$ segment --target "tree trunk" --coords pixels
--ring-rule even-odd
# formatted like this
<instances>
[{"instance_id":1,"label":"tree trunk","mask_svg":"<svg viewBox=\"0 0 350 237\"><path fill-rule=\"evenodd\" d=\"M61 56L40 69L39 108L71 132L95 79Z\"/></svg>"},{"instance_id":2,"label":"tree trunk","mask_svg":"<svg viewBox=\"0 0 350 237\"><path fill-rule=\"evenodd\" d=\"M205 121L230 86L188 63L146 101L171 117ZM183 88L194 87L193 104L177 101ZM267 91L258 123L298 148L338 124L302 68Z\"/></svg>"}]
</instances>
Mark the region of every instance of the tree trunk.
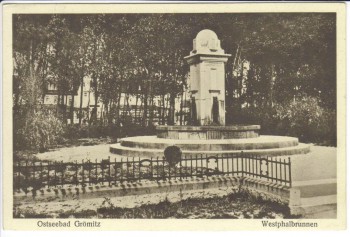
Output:
<instances>
[{"instance_id":1,"label":"tree trunk","mask_svg":"<svg viewBox=\"0 0 350 237\"><path fill-rule=\"evenodd\" d=\"M32 100L30 103L31 108L31 112L34 113L36 112L36 102L35 104L36 96L35 83L34 66L35 68L33 56L34 54L33 39L31 39L29 53L29 66L30 80L31 86L30 90L32 94Z\"/></svg>"},{"instance_id":2,"label":"tree trunk","mask_svg":"<svg viewBox=\"0 0 350 237\"><path fill-rule=\"evenodd\" d=\"M143 106L143 101L144 103L143 96L144 95L140 95L140 104L138 112L138 116L140 124L138 124L143 126L143 122L141 118L141 114Z\"/></svg>"},{"instance_id":3,"label":"tree trunk","mask_svg":"<svg viewBox=\"0 0 350 237\"><path fill-rule=\"evenodd\" d=\"M57 97L56 112L56 116L59 117L60 109L60 91L58 86L57 88Z\"/></svg>"},{"instance_id":4,"label":"tree trunk","mask_svg":"<svg viewBox=\"0 0 350 237\"><path fill-rule=\"evenodd\" d=\"M94 111L93 117L91 118L95 125L96 123L97 125L97 112L98 94L98 85L97 76L95 72L92 74L93 78L94 92L95 102L93 111ZM93 53L93 58L92 63L93 61L96 65L96 57L97 43L98 43L96 39L94 46Z\"/></svg>"},{"instance_id":5,"label":"tree trunk","mask_svg":"<svg viewBox=\"0 0 350 237\"><path fill-rule=\"evenodd\" d=\"M66 125L67 123L67 94L65 95L63 95L63 102L62 100L63 104L62 102L63 114L63 120Z\"/></svg>"},{"instance_id":6,"label":"tree trunk","mask_svg":"<svg viewBox=\"0 0 350 237\"><path fill-rule=\"evenodd\" d=\"M125 91L124 96L123 104L122 115L122 120L125 121L126 109L126 102L127 98L127 94Z\"/></svg>"},{"instance_id":7,"label":"tree trunk","mask_svg":"<svg viewBox=\"0 0 350 237\"><path fill-rule=\"evenodd\" d=\"M83 100L84 86L84 76L82 76L81 79L81 87L80 100L79 115L79 125L81 125L83 113L82 108L83 104Z\"/></svg>"},{"instance_id":8,"label":"tree trunk","mask_svg":"<svg viewBox=\"0 0 350 237\"><path fill-rule=\"evenodd\" d=\"M130 95L128 92L126 95L126 115L129 116L130 114L130 110L129 99Z\"/></svg>"},{"instance_id":9,"label":"tree trunk","mask_svg":"<svg viewBox=\"0 0 350 237\"><path fill-rule=\"evenodd\" d=\"M174 125L174 121L175 107L175 94L171 93L170 92L169 106L170 104L169 112L168 121L168 125Z\"/></svg>"},{"instance_id":10,"label":"tree trunk","mask_svg":"<svg viewBox=\"0 0 350 237\"><path fill-rule=\"evenodd\" d=\"M143 117L142 121L143 119L142 124L145 128L147 124L147 120L148 106L148 96L147 91L144 95L143 102Z\"/></svg>"},{"instance_id":11,"label":"tree trunk","mask_svg":"<svg viewBox=\"0 0 350 237\"><path fill-rule=\"evenodd\" d=\"M117 102L116 117L117 115L117 123L119 126L120 122L120 104L122 92L120 88L118 95Z\"/></svg>"},{"instance_id":12,"label":"tree trunk","mask_svg":"<svg viewBox=\"0 0 350 237\"><path fill-rule=\"evenodd\" d=\"M271 78L270 76L269 94L269 106L272 107L273 105L273 95L274 79L274 64L271 63L270 68L271 72L270 73Z\"/></svg>"},{"instance_id":13,"label":"tree trunk","mask_svg":"<svg viewBox=\"0 0 350 237\"><path fill-rule=\"evenodd\" d=\"M161 111L161 115L162 125L166 124L165 123L165 94L163 94L162 97L162 102Z\"/></svg>"},{"instance_id":14,"label":"tree trunk","mask_svg":"<svg viewBox=\"0 0 350 237\"><path fill-rule=\"evenodd\" d=\"M61 102L61 106L63 118L63 121L66 125L67 123L67 119L66 106L64 102L64 95L62 92L61 98L62 98Z\"/></svg>"},{"instance_id":15,"label":"tree trunk","mask_svg":"<svg viewBox=\"0 0 350 237\"><path fill-rule=\"evenodd\" d=\"M88 128L88 139L90 136L90 129L91 123L90 108L90 95L91 89L89 89L88 96L87 112Z\"/></svg>"},{"instance_id":16,"label":"tree trunk","mask_svg":"<svg viewBox=\"0 0 350 237\"><path fill-rule=\"evenodd\" d=\"M150 77L150 87L149 92L150 90L149 96L150 94L149 99L150 99L149 106L150 104L149 109L149 115L148 126L152 126L153 125L154 109L154 103L153 86L153 77L150 73L149 75L150 75L149 79Z\"/></svg>"},{"instance_id":17,"label":"tree trunk","mask_svg":"<svg viewBox=\"0 0 350 237\"><path fill-rule=\"evenodd\" d=\"M105 106L106 110L107 124L108 125L110 125L112 122L111 115L111 111L110 113L111 109L112 103L110 100L109 102L107 102Z\"/></svg>"},{"instance_id":18,"label":"tree trunk","mask_svg":"<svg viewBox=\"0 0 350 237\"><path fill-rule=\"evenodd\" d=\"M138 110L138 105L139 95L137 92L136 97L135 110L134 114L135 112L134 119L134 123L137 124L137 118L138 118L137 114Z\"/></svg>"},{"instance_id":19,"label":"tree trunk","mask_svg":"<svg viewBox=\"0 0 350 237\"><path fill-rule=\"evenodd\" d=\"M94 109L95 113L93 118L94 124L97 124L97 116L98 100L98 95L99 97L98 92L97 79L95 76L94 81L94 92L95 100Z\"/></svg>"},{"instance_id":20,"label":"tree trunk","mask_svg":"<svg viewBox=\"0 0 350 237\"><path fill-rule=\"evenodd\" d=\"M184 91L182 86L181 100L180 103L180 113L179 111L180 115L180 125L183 125L183 111L184 97Z\"/></svg>"},{"instance_id":21,"label":"tree trunk","mask_svg":"<svg viewBox=\"0 0 350 237\"><path fill-rule=\"evenodd\" d=\"M71 124L74 124L74 108L75 92L74 93L75 89L73 89L73 91L71 95L72 100L71 101L70 114Z\"/></svg>"}]
</instances>

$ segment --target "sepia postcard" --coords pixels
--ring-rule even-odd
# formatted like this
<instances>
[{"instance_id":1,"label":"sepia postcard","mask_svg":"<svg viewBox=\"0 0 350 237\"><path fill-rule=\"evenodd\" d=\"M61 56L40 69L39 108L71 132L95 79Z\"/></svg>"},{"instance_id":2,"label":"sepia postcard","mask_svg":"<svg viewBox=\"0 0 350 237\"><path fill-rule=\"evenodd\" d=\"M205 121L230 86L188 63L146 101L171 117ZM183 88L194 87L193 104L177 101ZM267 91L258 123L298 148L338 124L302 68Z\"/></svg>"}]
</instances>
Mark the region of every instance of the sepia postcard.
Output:
<instances>
[{"instance_id":1,"label":"sepia postcard","mask_svg":"<svg viewBox=\"0 0 350 237\"><path fill-rule=\"evenodd\" d=\"M4 1L2 5L2 173L2 216L4 230L194 230L198 231L243 230L346 230L346 154L345 133L346 64L345 60L346 26L345 3L88 3L13 3Z\"/></svg>"}]
</instances>

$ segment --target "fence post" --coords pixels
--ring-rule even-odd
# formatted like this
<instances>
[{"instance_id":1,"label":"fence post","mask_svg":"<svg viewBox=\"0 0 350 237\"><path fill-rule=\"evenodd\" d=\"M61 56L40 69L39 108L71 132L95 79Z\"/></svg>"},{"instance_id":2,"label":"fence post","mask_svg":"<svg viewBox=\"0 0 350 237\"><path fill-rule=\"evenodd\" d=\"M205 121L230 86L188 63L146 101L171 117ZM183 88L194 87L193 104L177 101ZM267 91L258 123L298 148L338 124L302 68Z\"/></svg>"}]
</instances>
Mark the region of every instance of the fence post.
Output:
<instances>
[{"instance_id":1,"label":"fence post","mask_svg":"<svg viewBox=\"0 0 350 237\"><path fill-rule=\"evenodd\" d=\"M201 173L201 177L203 177L203 156L204 155L200 154L200 162L201 168L200 166Z\"/></svg>"},{"instance_id":2,"label":"fence post","mask_svg":"<svg viewBox=\"0 0 350 237\"><path fill-rule=\"evenodd\" d=\"M76 187L79 183L78 176L78 165L77 160L75 160L76 172Z\"/></svg>"},{"instance_id":3,"label":"fence post","mask_svg":"<svg viewBox=\"0 0 350 237\"><path fill-rule=\"evenodd\" d=\"M117 164L116 159L115 157L114 168L114 183L116 186L117 178Z\"/></svg>"},{"instance_id":4,"label":"fence post","mask_svg":"<svg viewBox=\"0 0 350 237\"><path fill-rule=\"evenodd\" d=\"M56 188L57 184L56 186L57 183L57 176L56 171L57 167L57 163L55 160L54 165L54 184Z\"/></svg>"},{"instance_id":5,"label":"fence post","mask_svg":"<svg viewBox=\"0 0 350 237\"><path fill-rule=\"evenodd\" d=\"M50 161L48 161L47 166L48 171L47 172L47 187L50 187Z\"/></svg>"},{"instance_id":6,"label":"fence post","mask_svg":"<svg viewBox=\"0 0 350 237\"><path fill-rule=\"evenodd\" d=\"M92 161L88 160L89 166L89 186L91 186L91 173L92 167L91 162Z\"/></svg>"},{"instance_id":7,"label":"fence post","mask_svg":"<svg viewBox=\"0 0 350 237\"><path fill-rule=\"evenodd\" d=\"M286 186L288 182L289 183L287 179L287 173L286 175L287 171L286 173L286 166L287 164L284 157L283 161L284 167L284 176L285 184Z\"/></svg>"},{"instance_id":8,"label":"fence post","mask_svg":"<svg viewBox=\"0 0 350 237\"><path fill-rule=\"evenodd\" d=\"M177 174L177 168L175 163L174 166L174 176L173 176L176 180Z\"/></svg>"},{"instance_id":9,"label":"fence post","mask_svg":"<svg viewBox=\"0 0 350 237\"><path fill-rule=\"evenodd\" d=\"M33 173L32 178L35 183L36 180L35 173L36 169L35 165L35 161L32 161L32 166L31 166ZM32 187L34 191L34 186L33 188L34 185Z\"/></svg>"},{"instance_id":10,"label":"fence post","mask_svg":"<svg viewBox=\"0 0 350 237\"><path fill-rule=\"evenodd\" d=\"M42 186L43 182L43 171L42 160L40 163L40 183Z\"/></svg>"},{"instance_id":11,"label":"fence post","mask_svg":"<svg viewBox=\"0 0 350 237\"><path fill-rule=\"evenodd\" d=\"M61 168L62 166L61 171L62 172L61 179L61 185L63 189L64 179L64 173L63 169L64 165L63 167L63 161L61 161Z\"/></svg>"},{"instance_id":12,"label":"fence post","mask_svg":"<svg viewBox=\"0 0 350 237\"><path fill-rule=\"evenodd\" d=\"M156 162L156 178L158 182L159 179L159 158L157 155Z\"/></svg>"},{"instance_id":13,"label":"fence post","mask_svg":"<svg viewBox=\"0 0 350 237\"><path fill-rule=\"evenodd\" d=\"M123 181L123 158L121 158L121 172L120 176L121 174L120 179L121 184Z\"/></svg>"},{"instance_id":14,"label":"fence post","mask_svg":"<svg viewBox=\"0 0 350 237\"><path fill-rule=\"evenodd\" d=\"M291 168L291 162L290 157L288 157L288 161L289 173L289 183L290 189L292 187L292 183Z\"/></svg>"},{"instance_id":15,"label":"fence post","mask_svg":"<svg viewBox=\"0 0 350 237\"><path fill-rule=\"evenodd\" d=\"M249 159L249 154L246 154L244 157L244 162L245 170L244 170L246 175L249 176L250 176L249 172L248 171L247 165L248 165L247 159Z\"/></svg>"},{"instance_id":16,"label":"fence post","mask_svg":"<svg viewBox=\"0 0 350 237\"><path fill-rule=\"evenodd\" d=\"M277 161L278 163L277 158L274 158L275 168L275 172L276 180L275 178L276 182L277 184L278 182L278 165Z\"/></svg>"},{"instance_id":17,"label":"fence post","mask_svg":"<svg viewBox=\"0 0 350 237\"><path fill-rule=\"evenodd\" d=\"M103 159L102 159L100 164L101 174L102 174L101 177L102 177L101 180L104 185L105 179L105 172L104 171L106 167L105 167L104 163L105 163Z\"/></svg>"},{"instance_id":18,"label":"fence post","mask_svg":"<svg viewBox=\"0 0 350 237\"><path fill-rule=\"evenodd\" d=\"M137 178L139 178L139 182L141 182L141 177L142 179L141 172L141 160L139 156L138 158L138 169L139 173L138 171L139 175L138 173L139 177Z\"/></svg>"},{"instance_id":19,"label":"fence post","mask_svg":"<svg viewBox=\"0 0 350 237\"><path fill-rule=\"evenodd\" d=\"M271 179L273 182L274 178L274 166L273 157L271 157L271 163L270 161L271 167Z\"/></svg>"},{"instance_id":20,"label":"fence post","mask_svg":"<svg viewBox=\"0 0 350 237\"><path fill-rule=\"evenodd\" d=\"M132 158L132 165L133 169L132 167L133 182L137 181L136 180L135 175L135 160L133 156Z\"/></svg>"},{"instance_id":21,"label":"fence post","mask_svg":"<svg viewBox=\"0 0 350 237\"><path fill-rule=\"evenodd\" d=\"M225 174L229 175L230 174L229 163L229 155L227 154L225 154L226 162L226 167L227 165Z\"/></svg>"},{"instance_id":22,"label":"fence post","mask_svg":"<svg viewBox=\"0 0 350 237\"><path fill-rule=\"evenodd\" d=\"M231 156L231 170L230 175L233 175L234 173L234 154L230 154Z\"/></svg>"},{"instance_id":23,"label":"fence post","mask_svg":"<svg viewBox=\"0 0 350 237\"><path fill-rule=\"evenodd\" d=\"M111 185L111 167L110 156L108 156L108 183L110 187Z\"/></svg>"},{"instance_id":24,"label":"fence post","mask_svg":"<svg viewBox=\"0 0 350 237\"><path fill-rule=\"evenodd\" d=\"M206 169L206 175L208 178L209 174L208 176L209 172L209 161L207 153L205 156L206 161L205 159L206 167L205 165Z\"/></svg>"},{"instance_id":25,"label":"fence post","mask_svg":"<svg viewBox=\"0 0 350 237\"><path fill-rule=\"evenodd\" d=\"M168 164L169 170L168 168L169 172L169 182L171 179L171 166L169 162Z\"/></svg>"},{"instance_id":26,"label":"fence post","mask_svg":"<svg viewBox=\"0 0 350 237\"><path fill-rule=\"evenodd\" d=\"M266 173L268 182L270 180L269 171L269 158L267 155L266 160L266 166L267 172ZM272 158L271 156L270 158Z\"/></svg>"},{"instance_id":27,"label":"fence post","mask_svg":"<svg viewBox=\"0 0 350 237\"><path fill-rule=\"evenodd\" d=\"M127 157L126 166L126 181L128 181L129 175L129 157Z\"/></svg>"},{"instance_id":28,"label":"fence post","mask_svg":"<svg viewBox=\"0 0 350 237\"><path fill-rule=\"evenodd\" d=\"M239 174L239 154L237 154L239 153L235 154L236 158L236 169L238 176Z\"/></svg>"},{"instance_id":29,"label":"fence post","mask_svg":"<svg viewBox=\"0 0 350 237\"><path fill-rule=\"evenodd\" d=\"M97 159L95 159L95 184L99 183L98 182L97 168L98 162L97 164Z\"/></svg>"},{"instance_id":30,"label":"fence post","mask_svg":"<svg viewBox=\"0 0 350 237\"><path fill-rule=\"evenodd\" d=\"M182 180L182 163L181 158L179 163L180 167L179 170L180 180Z\"/></svg>"},{"instance_id":31,"label":"fence post","mask_svg":"<svg viewBox=\"0 0 350 237\"><path fill-rule=\"evenodd\" d=\"M251 175L251 157L253 156L248 154L247 158L248 160L248 173L250 177Z\"/></svg>"},{"instance_id":32,"label":"fence post","mask_svg":"<svg viewBox=\"0 0 350 237\"><path fill-rule=\"evenodd\" d=\"M241 175L244 176L244 164L243 151L241 151Z\"/></svg>"},{"instance_id":33,"label":"fence post","mask_svg":"<svg viewBox=\"0 0 350 237\"><path fill-rule=\"evenodd\" d=\"M21 167L20 162L19 160L17 164L18 168L18 180L17 178L18 182L18 189L20 189L21 185Z\"/></svg>"},{"instance_id":34,"label":"fence post","mask_svg":"<svg viewBox=\"0 0 350 237\"><path fill-rule=\"evenodd\" d=\"M221 154L221 158L220 156L221 160L221 170L222 168L221 172L224 173L224 154Z\"/></svg>"},{"instance_id":35,"label":"fence post","mask_svg":"<svg viewBox=\"0 0 350 237\"><path fill-rule=\"evenodd\" d=\"M190 176L193 176L193 159L191 154L190 157Z\"/></svg>"},{"instance_id":36,"label":"fence post","mask_svg":"<svg viewBox=\"0 0 350 237\"><path fill-rule=\"evenodd\" d=\"M153 158L152 156L150 160L150 164L151 168L150 166L151 171L150 169L151 173L150 176L151 174L151 179L153 179Z\"/></svg>"},{"instance_id":37,"label":"fence post","mask_svg":"<svg viewBox=\"0 0 350 237\"><path fill-rule=\"evenodd\" d=\"M255 177L258 177L258 155L255 155L255 169L254 174L255 172Z\"/></svg>"},{"instance_id":38,"label":"fence post","mask_svg":"<svg viewBox=\"0 0 350 237\"><path fill-rule=\"evenodd\" d=\"M84 186L85 184L85 179L84 164L84 159L83 159L81 164L82 168L82 184L80 185Z\"/></svg>"},{"instance_id":39,"label":"fence post","mask_svg":"<svg viewBox=\"0 0 350 237\"><path fill-rule=\"evenodd\" d=\"M283 184L282 179L283 179L282 176L282 169L281 158L279 158L279 162L280 174L280 178L279 179L281 184Z\"/></svg>"},{"instance_id":40,"label":"fence post","mask_svg":"<svg viewBox=\"0 0 350 237\"><path fill-rule=\"evenodd\" d=\"M165 160L163 155L162 164L162 172L163 170L162 176L163 180L166 180L165 167Z\"/></svg>"}]
</instances>

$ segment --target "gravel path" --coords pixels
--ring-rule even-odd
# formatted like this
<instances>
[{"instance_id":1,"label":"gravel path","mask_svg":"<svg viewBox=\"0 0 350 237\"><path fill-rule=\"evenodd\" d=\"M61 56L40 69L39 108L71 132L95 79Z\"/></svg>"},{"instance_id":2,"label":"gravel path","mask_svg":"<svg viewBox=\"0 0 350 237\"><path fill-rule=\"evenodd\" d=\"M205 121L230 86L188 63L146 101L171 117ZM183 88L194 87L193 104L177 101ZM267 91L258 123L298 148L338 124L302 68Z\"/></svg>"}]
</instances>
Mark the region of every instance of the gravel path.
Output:
<instances>
[{"instance_id":1,"label":"gravel path","mask_svg":"<svg viewBox=\"0 0 350 237\"><path fill-rule=\"evenodd\" d=\"M295 181L317 180L322 179L331 179L336 178L337 164L337 148L333 147L328 147L311 145L311 152L308 154L291 156L292 168L292 180Z\"/></svg>"}]
</instances>

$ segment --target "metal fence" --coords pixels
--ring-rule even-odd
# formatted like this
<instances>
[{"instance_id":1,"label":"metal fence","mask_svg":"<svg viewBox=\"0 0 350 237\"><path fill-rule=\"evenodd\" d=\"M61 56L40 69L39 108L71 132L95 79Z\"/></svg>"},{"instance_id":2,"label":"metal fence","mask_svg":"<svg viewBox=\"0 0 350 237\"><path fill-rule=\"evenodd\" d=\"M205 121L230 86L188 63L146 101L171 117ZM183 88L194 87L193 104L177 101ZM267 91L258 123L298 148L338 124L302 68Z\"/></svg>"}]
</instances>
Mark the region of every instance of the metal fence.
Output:
<instances>
[{"instance_id":1,"label":"metal fence","mask_svg":"<svg viewBox=\"0 0 350 237\"><path fill-rule=\"evenodd\" d=\"M214 156L200 155L196 156L182 157L181 161L175 166L170 166L164 159L159 157L147 159L138 157L113 159L109 158L98 162L97 160L93 161L69 162L65 163L61 162L18 162L14 164L14 190L24 190L63 185L92 185L102 183L110 185L126 182L133 182L145 180L157 180L186 179L194 177L205 177L219 175L232 175L255 178L291 187L292 186L291 171L291 163L290 158L265 157L240 153L241 154L226 154L218 156Z\"/></svg>"}]
</instances>

